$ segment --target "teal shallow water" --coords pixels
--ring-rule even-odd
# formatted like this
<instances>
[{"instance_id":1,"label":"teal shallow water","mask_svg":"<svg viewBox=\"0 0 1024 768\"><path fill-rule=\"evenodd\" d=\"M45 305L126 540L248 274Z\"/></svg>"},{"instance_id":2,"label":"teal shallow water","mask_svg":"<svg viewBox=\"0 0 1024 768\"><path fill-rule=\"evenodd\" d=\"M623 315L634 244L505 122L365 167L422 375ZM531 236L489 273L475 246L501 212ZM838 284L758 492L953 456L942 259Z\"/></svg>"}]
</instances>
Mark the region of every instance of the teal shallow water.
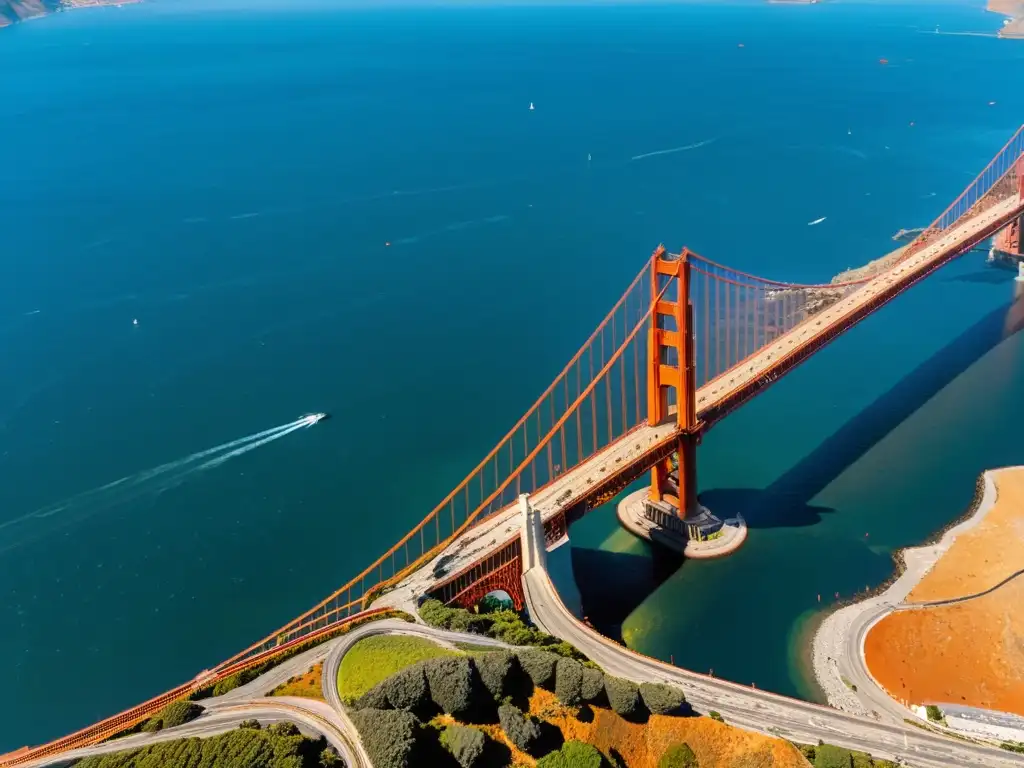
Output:
<instances>
[{"instance_id":1,"label":"teal shallow water","mask_svg":"<svg viewBox=\"0 0 1024 768\"><path fill-rule=\"evenodd\" d=\"M0 119L5 127L0 213L0 524L113 481L324 409L334 420L284 437L170 487L97 509L73 526L60 514L0 530L0 644L9 699L20 704L0 725L0 750L58 736L190 678L308 607L385 549L468 471L545 387L661 240L769 277L816 281L886 252L895 229L926 223L966 184L1020 123L1024 102L1016 82L1024 46L994 39L926 34L929 29L993 30L999 18L954 5L767 7L760 5L351 11L324 3L214 11L192 0L64 14L0 34ZM1012 424L1020 424L1024 371L1020 337L1001 340L1012 284L970 255L911 291L715 429L701 448L701 485L712 508L744 510L754 527L744 550L726 561L684 566L651 594L651 560L601 509L573 529L575 565L585 595L589 567L615 568L621 588L605 617L643 651L785 693L805 692L789 640L819 594L849 594L888 576L892 549L919 540L961 512L983 467L1024 461ZM702 143L698 148L632 160L635 156Z\"/></svg>"}]
</instances>

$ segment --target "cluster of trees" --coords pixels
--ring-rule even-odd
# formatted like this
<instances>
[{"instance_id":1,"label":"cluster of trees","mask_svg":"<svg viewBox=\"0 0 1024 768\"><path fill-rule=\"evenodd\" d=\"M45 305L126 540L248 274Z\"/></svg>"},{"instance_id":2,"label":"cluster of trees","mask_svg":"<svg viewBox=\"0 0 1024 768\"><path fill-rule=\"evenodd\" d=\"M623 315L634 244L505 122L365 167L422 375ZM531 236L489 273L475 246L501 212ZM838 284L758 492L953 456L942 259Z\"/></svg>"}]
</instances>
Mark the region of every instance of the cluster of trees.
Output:
<instances>
[{"instance_id":1,"label":"cluster of trees","mask_svg":"<svg viewBox=\"0 0 1024 768\"><path fill-rule=\"evenodd\" d=\"M506 609L483 613L474 613L465 609L448 607L436 599L423 601L419 608L420 617L431 626L452 631L468 632L492 637L512 645L539 647L561 656L578 660L596 668L580 651L570 644L530 626L513 610Z\"/></svg>"},{"instance_id":2,"label":"cluster of trees","mask_svg":"<svg viewBox=\"0 0 1024 768\"><path fill-rule=\"evenodd\" d=\"M146 747L86 758L74 763L75 768L165 768L170 765L179 768L340 768L342 761L336 752L327 746L324 739L310 739L302 736L297 727L291 723L280 723L263 730L256 720L242 722L240 728L221 735L205 738L190 738L163 742Z\"/></svg>"},{"instance_id":3,"label":"cluster of trees","mask_svg":"<svg viewBox=\"0 0 1024 768\"><path fill-rule=\"evenodd\" d=\"M167 728L176 727L195 719L204 711L203 707L189 701L179 700L166 705L159 713L142 724L140 730L144 732L155 732Z\"/></svg>"},{"instance_id":4,"label":"cluster of trees","mask_svg":"<svg viewBox=\"0 0 1024 768\"><path fill-rule=\"evenodd\" d=\"M845 748L819 742L818 746L804 746L800 747L802 753L815 768L898 768L895 762L873 758L867 753L852 751Z\"/></svg>"},{"instance_id":5,"label":"cluster of trees","mask_svg":"<svg viewBox=\"0 0 1024 768\"><path fill-rule=\"evenodd\" d=\"M527 649L515 652L493 651L474 657L441 657L418 662L385 679L355 702L353 719L376 768L406 768L417 765L440 764L431 750L439 743L449 760L464 768L474 768L489 749L495 748L482 731L467 726L450 727L439 734L427 724L437 713L445 713L464 723L499 723L509 741L519 750L540 758L558 750L559 755L544 763L545 768L589 768L587 749L562 746L556 729L527 714L528 697L536 686L553 692L564 706L608 706L625 719L642 720L651 713L666 714L682 712L688 706L681 690L666 685L645 683L640 685L584 666L579 660L538 649Z\"/></svg>"}]
</instances>

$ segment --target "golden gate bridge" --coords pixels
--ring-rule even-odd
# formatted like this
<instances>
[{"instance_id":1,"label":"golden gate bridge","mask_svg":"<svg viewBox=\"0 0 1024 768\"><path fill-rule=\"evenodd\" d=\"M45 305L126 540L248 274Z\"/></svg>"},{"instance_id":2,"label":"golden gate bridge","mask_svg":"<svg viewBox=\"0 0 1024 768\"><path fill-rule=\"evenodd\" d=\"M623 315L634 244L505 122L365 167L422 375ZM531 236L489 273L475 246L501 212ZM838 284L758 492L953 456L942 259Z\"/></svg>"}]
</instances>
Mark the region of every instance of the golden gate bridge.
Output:
<instances>
[{"instance_id":1,"label":"golden gate bridge","mask_svg":"<svg viewBox=\"0 0 1024 768\"><path fill-rule=\"evenodd\" d=\"M581 514L607 502L647 472L651 473L650 498L659 500L670 492L669 475L677 465L676 495L681 519L696 509L697 444L716 423L854 325L940 267L997 234L1000 247L1020 256L1020 233L1024 204L1024 129L1023 125L970 185L931 225L922 229L888 269L858 279L818 284L799 284L764 279L715 262L685 248L674 254L659 246L600 324L527 412L469 474L431 512L367 568L301 616L193 680L133 708L50 743L0 756L0 765L12 766L100 742L146 719L168 703L238 672L257 666L300 645L329 637L354 622L386 610L370 607L375 600L430 563L427 593L448 603L471 604L496 587L505 589L522 608L521 568L518 533L474 551L471 563L451 575L443 564L448 552L474 536L474 529L509 512L521 493L552 500L555 513L544 517L545 537L556 541Z\"/></svg>"}]
</instances>

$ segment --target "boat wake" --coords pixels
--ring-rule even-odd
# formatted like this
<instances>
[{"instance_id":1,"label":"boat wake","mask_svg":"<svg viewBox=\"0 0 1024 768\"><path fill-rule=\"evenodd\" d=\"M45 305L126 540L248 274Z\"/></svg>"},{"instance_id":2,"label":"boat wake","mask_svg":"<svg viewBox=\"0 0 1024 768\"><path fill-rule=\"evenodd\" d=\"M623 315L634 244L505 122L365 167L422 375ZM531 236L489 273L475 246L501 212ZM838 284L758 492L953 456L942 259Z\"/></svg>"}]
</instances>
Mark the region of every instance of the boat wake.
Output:
<instances>
[{"instance_id":1,"label":"boat wake","mask_svg":"<svg viewBox=\"0 0 1024 768\"><path fill-rule=\"evenodd\" d=\"M640 160L651 157L697 149L710 144L716 141L717 137L692 144L666 149L645 153L631 157L632 161Z\"/></svg>"},{"instance_id":2,"label":"boat wake","mask_svg":"<svg viewBox=\"0 0 1024 768\"><path fill-rule=\"evenodd\" d=\"M329 416L323 412L303 416L291 422L240 438L122 478L39 509L11 520L0 523L0 554L39 539L100 514L144 498L153 499L202 473L220 466L231 460L299 430L313 426Z\"/></svg>"}]
</instances>

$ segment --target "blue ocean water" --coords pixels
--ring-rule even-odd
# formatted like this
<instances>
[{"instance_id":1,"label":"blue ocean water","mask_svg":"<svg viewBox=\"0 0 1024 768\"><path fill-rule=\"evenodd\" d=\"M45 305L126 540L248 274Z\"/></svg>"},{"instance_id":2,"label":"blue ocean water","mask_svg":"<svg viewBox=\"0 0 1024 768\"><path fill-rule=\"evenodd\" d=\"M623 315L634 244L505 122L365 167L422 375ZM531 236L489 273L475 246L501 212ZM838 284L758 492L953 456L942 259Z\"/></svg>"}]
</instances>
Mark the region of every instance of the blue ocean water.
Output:
<instances>
[{"instance_id":1,"label":"blue ocean water","mask_svg":"<svg viewBox=\"0 0 1024 768\"><path fill-rule=\"evenodd\" d=\"M1024 45L987 37L934 34L932 30L992 32L1000 21L972 4L774 6L760 3L398 8L163 0L134 6L62 14L0 32L0 124L4 128L0 196L0 639L8 699L19 704L0 724L0 750L56 737L178 684L266 634L345 581L430 510L525 410L605 313L659 241L768 277L815 282L887 252L892 232L932 220L1018 127L1024 108L1017 81ZM754 527L748 544L732 559L683 567L654 590L649 553L617 530L610 509L598 510L573 530L576 568L617 568L607 621L644 652L786 693L810 695L792 640L821 592L850 594L889 575L891 549L919 540L961 512L980 468L1024 461L1013 425L1023 417L1024 367L1020 337L1003 338L1013 283L974 254L928 279L715 429L700 450L702 490L712 508L745 510ZM172 463L313 412L330 411L334 420L288 434L209 469ZM130 494L79 494L163 466Z\"/></svg>"}]
</instances>

